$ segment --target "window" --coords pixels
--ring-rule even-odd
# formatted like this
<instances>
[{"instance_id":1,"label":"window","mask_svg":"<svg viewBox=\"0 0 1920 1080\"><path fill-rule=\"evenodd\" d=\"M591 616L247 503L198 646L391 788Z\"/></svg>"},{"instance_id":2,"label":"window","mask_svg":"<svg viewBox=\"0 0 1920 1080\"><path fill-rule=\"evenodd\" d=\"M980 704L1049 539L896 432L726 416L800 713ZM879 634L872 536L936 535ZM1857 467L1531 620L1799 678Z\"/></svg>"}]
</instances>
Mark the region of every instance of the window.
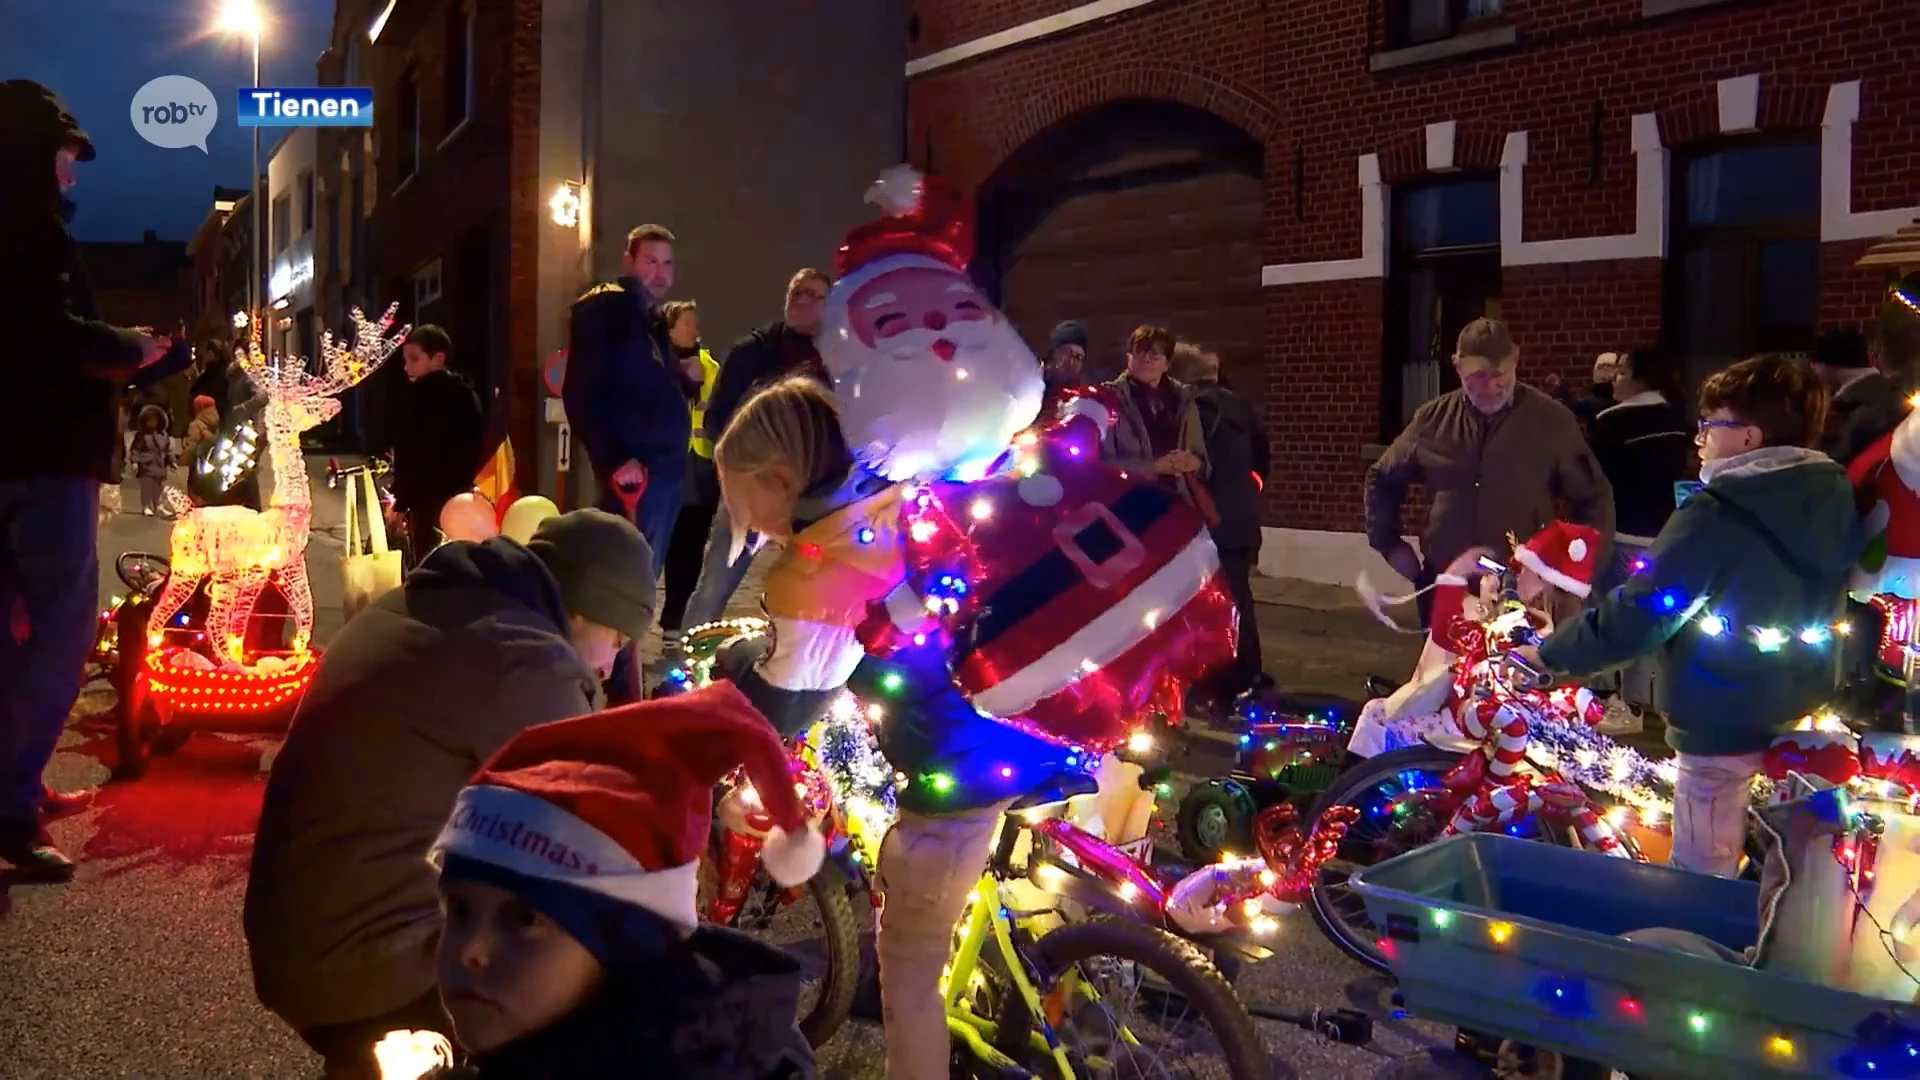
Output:
<instances>
[{"instance_id":1,"label":"window","mask_svg":"<svg viewBox=\"0 0 1920 1080\"><path fill-rule=\"evenodd\" d=\"M444 66L445 137L450 137L464 124L471 114L475 82L474 76L475 12L469 4L460 3L449 5Z\"/></svg>"},{"instance_id":2,"label":"window","mask_svg":"<svg viewBox=\"0 0 1920 1080\"><path fill-rule=\"evenodd\" d=\"M297 230L293 236L303 236L315 227L315 175L310 169L299 174L297 184L299 221Z\"/></svg>"},{"instance_id":3,"label":"window","mask_svg":"<svg viewBox=\"0 0 1920 1080\"><path fill-rule=\"evenodd\" d=\"M441 260L435 259L414 274L413 279L414 307L416 318L430 305L438 301L442 296L441 269Z\"/></svg>"},{"instance_id":4,"label":"window","mask_svg":"<svg viewBox=\"0 0 1920 1080\"><path fill-rule=\"evenodd\" d=\"M1391 193L1392 213L1388 292L1389 329L1385 341L1381 425L1383 442L1392 440L1421 405L1459 385L1450 360L1459 330L1475 318L1499 316L1500 278L1498 179L1488 176L1470 176L1394 189Z\"/></svg>"},{"instance_id":5,"label":"window","mask_svg":"<svg viewBox=\"0 0 1920 1080\"><path fill-rule=\"evenodd\" d=\"M397 126L398 152L396 160L395 177L403 183L417 172L420 156L420 92L416 74L410 71L403 79L400 86L400 120Z\"/></svg>"},{"instance_id":6,"label":"window","mask_svg":"<svg viewBox=\"0 0 1920 1080\"><path fill-rule=\"evenodd\" d=\"M277 254L286 250L293 238L292 227L292 204L290 195L282 194L274 199L271 205L270 234L272 252Z\"/></svg>"},{"instance_id":7,"label":"window","mask_svg":"<svg viewBox=\"0 0 1920 1080\"><path fill-rule=\"evenodd\" d=\"M1706 149L1675 161L1673 255L1668 264L1667 343L1688 359L1690 376L1701 378L1733 359L1765 351L1808 352L1814 345L1818 315L1820 163L1816 141L1749 142Z\"/></svg>"},{"instance_id":8,"label":"window","mask_svg":"<svg viewBox=\"0 0 1920 1080\"><path fill-rule=\"evenodd\" d=\"M1460 33L1470 22L1497 17L1503 13L1503 0L1388 0L1387 12L1388 49L1406 48L1452 37Z\"/></svg>"}]
</instances>

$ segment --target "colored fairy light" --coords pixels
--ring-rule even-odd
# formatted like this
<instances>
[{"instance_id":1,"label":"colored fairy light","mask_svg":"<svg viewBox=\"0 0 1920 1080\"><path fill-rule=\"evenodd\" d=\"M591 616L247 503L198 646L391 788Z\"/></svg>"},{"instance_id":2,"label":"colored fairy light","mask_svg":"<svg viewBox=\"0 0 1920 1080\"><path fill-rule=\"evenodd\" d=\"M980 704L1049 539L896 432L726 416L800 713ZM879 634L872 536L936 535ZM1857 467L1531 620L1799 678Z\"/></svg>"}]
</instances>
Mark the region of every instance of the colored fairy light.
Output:
<instances>
[{"instance_id":1,"label":"colored fairy light","mask_svg":"<svg viewBox=\"0 0 1920 1080\"><path fill-rule=\"evenodd\" d=\"M1776 627L1761 627L1754 630L1753 634L1754 644L1762 652L1776 652L1786 644L1789 639L1786 633Z\"/></svg>"},{"instance_id":2,"label":"colored fairy light","mask_svg":"<svg viewBox=\"0 0 1920 1080\"><path fill-rule=\"evenodd\" d=\"M1723 617L1712 613L1699 618L1698 627L1703 633L1710 637L1716 637L1726 632L1728 628L1728 621Z\"/></svg>"},{"instance_id":3,"label":"colored fairy light","mask_svg":"<svg viewBox=\"0 0 1920 1080\"><path fill-rule=\"evenodd\" d=\"M1789 1058L1794 1057L1796 1050L1795 1044L1789 1035L1783 1033L1772 1036L1767 1043L1768 1052L1776 1057Z\"/></svg>"},{"instance_id":4,"label":"colored fairy light","mask_svg":"<svg viewBox=\"0 0 1920 1080\"><path fill-rule=\"evenodd\" d=\"M1831 639L1833 632L1830 628L1822 626L1814 626L1803 629L1797 636L1802 643L1810 645L1817 645L1824 644Z\"/></svg>"},{"instance_id":5,"label":"colored fairy light","mask_svg":"<svg viewBox=\"0 0 1920 1080\"><path fill-rule=\"evenodd\" d=\"M1453 921L1453 914L1443 909L1436 909L1431 912L1431 922L1436 929L1443 930L1449 929Z\"/></svg>"},{"instance_id":6,"label":"colored fairy light","mask_svg":"<svg viewBox=\"0 0 1920 1080\"><path fill-rule=\"evenodd\" d=\"M902 677L896 672L889 672L883 675L880 681L882 689L889 693L897 692L903 684Z\"/></svg>"},{"instance_id":7,"label":"colored fairy light","mask_svg":"<svg viewBox=\"0 0 1920 1080\"><path fill-rule=\"evenodd\" d=\"M1145 731L1137 731L1130 735L1127 746L1130 753L1143 754L1153 750L1154 742L1151 734Z\"/></svg>"},{"instance_id":8,"label":"colored fairy light","mask_svg":"<svg viewBox=\"0 0 1920 1080\"><path fill-rule=\"evenodd\" d=\"M873 542L875 538L875 532L872 528L863 526L856 531L855 537L857 542L861 544L869 544Z\"/></svg>"},{"instance_id":9,"label":"colored fairy light","mask_svg":"<svg viewBox=\"0 0 1920 1080\"><path fill-rule=\"evenodd\" d=\"M1514 927L1511 923L1500 921L1495 921L1488 924L1488 936L1495 945L1504 945L1510 941L1514 933Z\"/></svg>"},{"instance_id":10,"label":"colored fairy light","mask_svg":"<svg viewBox=\"0 0 1920 1080\"><path fill-rule=\"evenodd\" d=\"M314 607L305 558L313 513L308 476L298 436L339 413L338 395L367 378L398 348L408 328L389 334L397 304L375 323L357 308L350 314L355 330L351 344L337 343L330 332L322 340L320 372L310 372L305 364L270 360L260 349L258 336L238 355L242 369L267 401L262 415L274 483L267 510L257 512L244 506L186 507L184 495L170 491L170 500L184 511L173 529L170 547L171 575L153 610L148 627L151 644L162 645L173 621L205 582L210 603L206 626L214 664L227 674L249 673L276 687L283 681L270 659L298 668L304 665L312 638ZM271 585L286 598L294 624L288 659L250 657L244 643L260 594ZM176 688L191 689L194 668L173 666L153 685L166 701Z\"/></svg>"},{"instance_id":11,"label":"colored fairy light","mask_svg":"<svg viewBox=\"0 0 1920 1080\"><path fill-rule=\"evenodd\" d=\"M928 783L937 794L946 794L952 791L955 785L955 779L948 773L933 773L928 778Z\"/></svg>"},{"instance_id":12,"label":"colored fairy light","mask_svg":"<svg viewBox=\"0 0 1920 1080\"><path fill-rule=\"evenodd\" d=\"M1695 1035L1704 1035L1710 1030L1711 1021L1707 1014L1697 1011L1690 1014L1688 1021L1688 1027Z\"/></svg>"}]
</instances>

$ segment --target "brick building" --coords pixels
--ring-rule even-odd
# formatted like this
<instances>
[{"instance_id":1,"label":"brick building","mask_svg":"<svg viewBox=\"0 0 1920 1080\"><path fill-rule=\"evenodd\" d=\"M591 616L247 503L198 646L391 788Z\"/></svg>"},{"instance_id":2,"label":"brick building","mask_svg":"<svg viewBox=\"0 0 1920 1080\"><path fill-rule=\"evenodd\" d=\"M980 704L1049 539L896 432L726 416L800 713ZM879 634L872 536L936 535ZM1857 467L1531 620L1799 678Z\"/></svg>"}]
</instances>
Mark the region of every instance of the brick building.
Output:
<instances>
[{"instance_id":1,"label":"brick building","mask_svg":"<svg viewBox=\"0 0 1920 1080\"><path fill-rule=\"evenodd\" d=\"M372 87L375 124L363 148L322 140L319 156L325 176L339 163L366 229L355 251L355 285L373 305L398 300L408 319L443 324L456 342L452 362L505 408L524 487L552 492L559 485L560 413L541 386L542 360L564 346L567 308L588 285L617 276L626 232L642 222L663 222L680 235L678 295L699 300L704 336L717 347L778 314L781 292L794 267L827 262L846 227L864 217L861 195L879 169L898 159L904 134L899 0L827 0L815 5L766 5L763 0L717 0L699 5L657 0L337 0L332 44L320 67L321 82ZM568 495L587 487L577 456ZM398 371L379 377L397 387Z\"/></svg>"},{"instance_id":2,"label":"brick building","mask_svg":"<svg viewBox=\"0 0 1920 1080\"><path fill-rule=\"evenodd\" d=\"M185 243L160 240L156 232L148 230L139 242L107 241L84 242L79 245L81 261L104 319L119 326L152 326L157 332L168 333L187 324L190 284Z\"/></svg>"},{"instance_id":3,"label":"brick building","mask_svg":"<svg viewBox=\"0 0 1920 1080\"><path fill-rule=\"evenodd\" d=\"M922 0L909 19L909 115L916 158L978 194L982 243L976 270L1030 338L1064 317L1088 321L1100 359L1117 366L1126 329L1149 320L1221 346L1231 380L1263 401L1280 465L1267 492L1268 571L1345 582L1373 559L1358 538L1364 470L1418 404L1453 384L1447 357L1457 328L1482 313L1506 318L1520 343L1523 379L1557 372L1581 385L1596 353L1658 340L1684 351L1697 373L1755 349L1807 349L1821 329L1866 320L1885 277L1853 265L1869 244L1920 213L1920 110L1913 58L1920 30L1896 0L1388 0L1275 5L1253 0Z\"/></svg>"},{"instance_id":4,"label":"brick building","mask_svg":"<svg viewBox=\"0 0 1920 1080\"><path fill-rule=\"evenodd\" d=\"M248 265L243 259L236 279L232 262L236 246L243 257L250 233L232 221L236 213L245 218L244 209L250 207L247 189L215 186L211 208L187 246L188 270L188 334L196 349L214 341L226 342L233 338L232 314L245 308Z\"/></svg>"}]
</instances>

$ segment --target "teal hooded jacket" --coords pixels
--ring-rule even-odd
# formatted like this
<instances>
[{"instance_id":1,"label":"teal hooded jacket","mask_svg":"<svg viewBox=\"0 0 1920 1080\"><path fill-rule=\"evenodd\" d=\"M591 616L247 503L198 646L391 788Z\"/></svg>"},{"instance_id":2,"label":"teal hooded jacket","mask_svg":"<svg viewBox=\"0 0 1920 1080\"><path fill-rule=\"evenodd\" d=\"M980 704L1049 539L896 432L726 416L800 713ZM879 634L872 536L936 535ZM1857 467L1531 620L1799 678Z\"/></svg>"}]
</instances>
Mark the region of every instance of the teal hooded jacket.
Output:
<instances>
[{"instance_id":1,"label":"teal hooded jacket","mask_svg":"<svg viewBox=\"0 0 1920 1080\"><path fill-rule=\"evenodd\" d=\"M1792 447L1774 447L1707 464L1700 470L1705 486L1674 513L1655 540L1641 569L1576 620L1558 628L1541 647L1542 662L1555 671L1585 676L1645 655L1656 656L1655 705L1668 720L1667 741L1676 751L1707 756L1765 751L1774 736L1829 701L1833 687L1832 627L1842 612L1847 581L1864 541L1851 487L1844 470L1821 452Z\"/></svg>"}]
</instances>

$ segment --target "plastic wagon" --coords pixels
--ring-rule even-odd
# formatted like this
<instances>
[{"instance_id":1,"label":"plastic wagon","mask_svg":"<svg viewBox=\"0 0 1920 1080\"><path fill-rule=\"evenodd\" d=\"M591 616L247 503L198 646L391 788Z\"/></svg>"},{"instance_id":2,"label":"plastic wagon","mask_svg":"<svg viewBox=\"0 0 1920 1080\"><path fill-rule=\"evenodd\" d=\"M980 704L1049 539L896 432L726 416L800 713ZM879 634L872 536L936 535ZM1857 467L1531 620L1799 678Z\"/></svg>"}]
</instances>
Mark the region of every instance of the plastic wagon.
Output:
<instances>
[{"instance_id":1,"label":"plastic wagon","mask_svg":"<svg viewBox=\"0 0 1920 1080\"><path fill-rule=\"evenodd\" d=\"M1623 940L1619 934L1658 926L1691 931L1738 951L1758 937L1758 886L1493 834L1457 836L1365 869L1351 879L1375 925L1384 928L1383 946L1407 1008L1417 1016L1625 1071L1639 1080L1727 1080L1748 1077L1834 1078L1920 1076L1920 1032L1893 1018L1890 1003L1715 959Z\"/></svg>"}]
</instances>

